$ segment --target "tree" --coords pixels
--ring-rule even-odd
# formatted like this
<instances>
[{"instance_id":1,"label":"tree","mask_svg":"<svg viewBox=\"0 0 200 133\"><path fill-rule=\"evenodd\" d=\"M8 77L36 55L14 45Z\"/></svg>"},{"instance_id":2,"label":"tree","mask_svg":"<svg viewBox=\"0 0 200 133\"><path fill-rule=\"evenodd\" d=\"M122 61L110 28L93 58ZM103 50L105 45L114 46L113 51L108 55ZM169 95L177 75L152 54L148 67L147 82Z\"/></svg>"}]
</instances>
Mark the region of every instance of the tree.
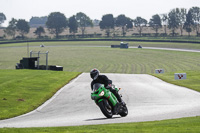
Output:
<instances>
[{"instance_id":1,"label":"tree","mask_svg":"<svg viewBox=\"0 0 200 133\"><path fill-rule=\"evenodd\" d=\"M0 13L0 26L1 28L1 24L4 23L5 19L6 21L6 16L2 13Z\"/></svg>"},{"instance_id":2,"label":"tree","mask_svg":"<svg viewBox=\"0 0 200 133\"><path fill-rule=\"evenodd\" d=\"M16 27L17 27L17 31L18 31L22 38L24 38L24 35L29 33L30 27L27 21L23 19L19 19L17 22Z\"/></svg>"},{"instance_id":3,"label":"tree","mask_svg":"<svg viewBox=\"0 0 200 133\"><path fill-rule=\"evenodd\" d=\"M168 18L167 14L162 14L161 17L163 27L164 25L165 36L167 36L167 28L168 22Z\"/></svg>"},{"instance_id":4,"label":"tree","mask_svg":"<svg viewBox=\"0 0 200 133\"><path fill-rule=\"evenodd\" d=\"M43 27L41 26L37 28L34 32L38 37L39 38L41 38L41 34L45 33L45 31Z\"/></svg>"},{"instance_id":5,"label":"tree","mask_svg":"<svg viewBox=\"0 0 200 133\"><path fill-rule=\"evenodd\" d=\"M138 17L134 20L133 20L135 28L136 26L137 28L137 29L141 37L142 30L144 26L145 28L147 24L147 20L143 18L139 17Z\"/></svg>"},{"instance_id":6,"label":"tree","mask_svg":"<svg viewBox=\"0 0 200 133\"><path fill-rule=\"evenodd\" d=\"M181 37L183 34L183 30L184 24L186 20L186 18L187 10L184 8L178 9L180 8L176 8L176 12L179 20L179 26L181 33Z\"/></svg>"},{"instance_id":7,"label":"tree","mask_svg":"<svg viewBox=\"0 0 200 133\"><path fill-rule=\"evenodd\" d=\"M192 7L190 10L193 18L194 24L194 28L196 31L197 36L199 36L200 35L199 31L200 27L200 8L198 7Z\"/></svg>"},{"instance_id":8,"label":"tree","mask_svg":"<svg viewBox=\"0 0 200 133\"><path fill-rule=\"evenodd\" d=\"M188 13L186 16L186 22L184 24L184 29L188 32L188 36L190 36L190 32L192 32L192 27L194 24L194 23L193 19L192 14L190 9Z\"/></svg>"},{"instance_id":9,"label":"tree","mask_svg":"<svg viewBox=\"0 0 200 133\"><path fill-rule=\"evenodd\" d=\"M178 27L179 27L180 21L178 16L177 15L176 9L174 9L170 11L168 15L168 28L172 30L172 35L175 36L175 32Z\"/></svg>"},{"instance_id":10,"label":"tree","mask_svg":"<svg viewBox=\"0 0 200 133\"><path fill-rule=\"evenodd\" d=\"M13 40L15 38L17 27L16 28L17 20L13 18L12 19L11 21L10 21L8 26L4 31L6 34L13 37Z\"/></svg>"},{"instance_id":11,"label":"tree","mask_svg":"<svg viewBox=\"0 0 200 133\"><path fill-rule=\"evenodd\" d=\"M114 18L112 14L106 14L108 15L104 15L102 18L102 19L99 24L100 28L106 31L106 34L108 38L110 35L111 29L114 29Z\"/></svg>"},{"instance_id":12,"label":"tree","mask_svg":"<svg viewBox=\"0 0 200 133\"><path fill-rule=\"evenodd\" d=\"M73 16L69 18L69 25L68 25L70 30L70 34L71 32L74 36L76 32L77 33L78 28L78 24L75 16L74 14Z\"/></svg>"},{"instance_id":13,"label":"tree","mask_svg":"<svg viewBox=\"0 0 200 133\"><path fill-rule=\"evenodd\" d=\"M85 14L81 12L80 12L76 14L76 18L78 25L78 26L81 30L82 34L82 36L84 36L86 28L86 27L90 26L91 28L93 25L92 20Z\"/></svg>"},{"instance_id":14,"label":"tree","mask_svg":"<svg viewBox=\"0 0 200 133\"><path fill-rule=\"evenodd\" d=\"M124 15L119 15L116 19L116 25L117 27L121 27L122 29L122 35L125 36L127 30L134 27L133 26L132 20Z\"/></svg>"},{"instance_id":15,"label":"tree","mask_svg":"<svg viewBox=\"0 0 200 133\"><path fill-rule=\"evenodd\" d=\"M67 24L67 20L65 16L65 15L59 12L54 12L52 13L48 16L48 18L46 24L47 27L51 34L55 34L56 36L57 39L59 35L61 33L62 33L67 26L68 22Z\"/></svg>"},{"instance_id":16,"label":"tree","mask_svg":"<svg viewBox=\"0 0 200 133\"><path fill-rule=\"evenodd\" d=\"M149 22L150 27L152 27L152 29L156 31L156 37L158 34L158 29L161 28L162 28L161 21L161 19L159 15L157 14L155 15L153 15Z\"/></svg>"},{"instance_id":17,"label":"tree","mask_svg":"<svg viewBox=\"0 0 200 133\"><path fill-rule=\"evenodd\" d=\"M45 25L47 21L47 16L43 16L45 17L32 17L29 22L29 25L32 27L45 26Z\"/></svg>"}]
</instances>

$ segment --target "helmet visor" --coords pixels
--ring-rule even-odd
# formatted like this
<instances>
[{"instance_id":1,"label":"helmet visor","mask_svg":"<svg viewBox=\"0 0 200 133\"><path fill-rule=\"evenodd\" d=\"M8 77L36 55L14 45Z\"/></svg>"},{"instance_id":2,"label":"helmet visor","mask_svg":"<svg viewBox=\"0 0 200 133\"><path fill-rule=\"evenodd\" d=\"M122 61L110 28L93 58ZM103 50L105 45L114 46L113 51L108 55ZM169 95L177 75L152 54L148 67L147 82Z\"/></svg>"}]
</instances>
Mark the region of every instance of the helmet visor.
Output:
<instances>
[{"instance_id":1,"label":"helmet visor","mask_svg":"<svg viewBox=\"0 0 200 133\"><path fill-rule=\"evenodd\" d=\"M91 76L91 78L95 80L97 79L98 75L98 73L93 73L89 75Z\"/></svg>"}]
</instances>

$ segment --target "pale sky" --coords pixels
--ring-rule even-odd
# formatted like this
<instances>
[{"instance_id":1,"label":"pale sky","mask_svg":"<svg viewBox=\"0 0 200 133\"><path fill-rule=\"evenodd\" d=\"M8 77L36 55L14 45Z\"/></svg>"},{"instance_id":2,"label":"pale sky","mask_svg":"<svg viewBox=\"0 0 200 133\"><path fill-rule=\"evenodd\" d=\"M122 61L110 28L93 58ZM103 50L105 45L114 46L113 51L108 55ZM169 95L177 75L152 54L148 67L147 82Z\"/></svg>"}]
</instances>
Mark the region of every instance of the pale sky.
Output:
<instances>
[{"instance_id":1,"label":"pale sky","mask_svg":"<svg viewBox=\"0 0 200 133\"><path fill-rule=\"evenodd\" d=\"M184 8L188 9L195 6L200 7L200 0L0 0L0 6L1 4L0 12L4 13L7 19L3 24L3 26L7 26L8 22L13 18L18 19L24 19L27 21L29 21L33 15L39 17L44 16L48 16L52 12L60 12L64 14L68 18L77 13L82 12L89 16L92 19L97 19L101 20L102 16L106 14L112 14L116 17L121 14L124 14L132 19L134 19L139 16L146 19L148 21L153 15L158 14L169 13L171 9L178 8Z\"/></svg>"}]
</instances>

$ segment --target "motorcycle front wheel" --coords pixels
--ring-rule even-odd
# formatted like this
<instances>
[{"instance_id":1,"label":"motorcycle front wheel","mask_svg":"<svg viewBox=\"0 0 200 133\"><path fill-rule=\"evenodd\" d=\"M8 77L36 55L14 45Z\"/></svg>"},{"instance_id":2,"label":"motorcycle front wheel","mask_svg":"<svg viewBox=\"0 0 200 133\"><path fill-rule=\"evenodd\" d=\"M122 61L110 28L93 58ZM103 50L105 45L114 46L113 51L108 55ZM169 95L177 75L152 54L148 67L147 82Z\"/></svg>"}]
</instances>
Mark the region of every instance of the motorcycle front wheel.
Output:
<instances>
[{"instance_id":1,"label":"motorcycle front wheel","mask_svg":"<svg viewBox=\"0 0 200 133\"><path fill-rule=\"evenodd\" d=\"M111 106L109 106L109 104L107 100L106 99L102 99L104 100L102 101L98 104L100 108L100 109L104 115L108 118L112 118L113 115Z\"/></svg>"},{"instance_id":2,"label":"motorcycle front wheel","mask_svg":"<svg viewBox=\"0 0 200 133\"><path fill-rule=\"evenodd\" d=\"M126 105L123 105L122 109L124 110L120 113L119 113L121 117L124 117L128 115L128 107L127 109Z\"/></svg>"}]
</instances>

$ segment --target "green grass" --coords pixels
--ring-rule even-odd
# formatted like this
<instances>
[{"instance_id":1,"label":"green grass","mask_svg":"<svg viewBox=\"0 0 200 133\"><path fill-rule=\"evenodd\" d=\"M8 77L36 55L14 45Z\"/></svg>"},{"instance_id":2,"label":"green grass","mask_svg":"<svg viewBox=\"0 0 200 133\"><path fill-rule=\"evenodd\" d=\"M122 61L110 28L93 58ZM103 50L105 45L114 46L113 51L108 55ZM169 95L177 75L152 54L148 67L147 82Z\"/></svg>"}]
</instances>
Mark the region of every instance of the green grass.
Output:
<instances>
[{"instance_id":1,"label":"green grass","mask_svg":"<svg viewBox=\"0 0 200 133\"><path fill-rule=\"evenodd\" d=\"M75 78L79 73L75 72L61 72L49 71L27 70L0 70L0 119L10 118L16 116L29 112L33 110L50 98L51 96L63 86L68 83L71 79Z\"/></svg>"},{"instance_id":2,"label":"green grass","mask_svg":"<svg viewBox=\"0 0 200 133\"><path fill-rule=\"evenodd\" d=\"M154 73L155 69L163 68L167 72L195 70L198 71L200 70L200 62L199 64L200 55L199 53L185 52L172 51L158 50L132 49L105 48L93 47L46 47L42 48L38 47L31 47L30 50L37 51L49 51L49 65L59 65L64 67L64 71L81 72L88 72L94 67L98 68L101 72L118 73L132 73L137 74L150 73ZM15 64L19 62L23 57L27 57L27 49L24 47L17 48L0 48L0 69L15 69ZM41 57L40 59L41 63L45 64L45 58Z\"/></svg>"},{"instance_id":3,"label":"green grass","mask_svg":"<svg viewBox=\"0 0 200 133\"><path fill-rule=\"evenodd\" d=\"M187 79L185 80L175 80L174 77L174 72L167 73L161 74L152 74L155 76L169 83L177 85L186 87L196 91L200 92L200 81L199 83L200 79L199 81L200 77L200 71L178 71L175 73L186 73Z\"/></svg>"},{"instance_id":4,"label":"green grass","mask_svg":"<svg viewBox=\"0 0 200 133\"><path fill-rule=\"evenodd\" d=\"M149 122L131 123L117 124L97 125L82 126L66 127L58 127L40 128L6 128L0 129L0 132L3 133L48 133L46 132L53 133L199 133L200 131L200 117L195 117L191 118L184 118L180 119L168 120Z\"/></svg>"}]
</instances>

